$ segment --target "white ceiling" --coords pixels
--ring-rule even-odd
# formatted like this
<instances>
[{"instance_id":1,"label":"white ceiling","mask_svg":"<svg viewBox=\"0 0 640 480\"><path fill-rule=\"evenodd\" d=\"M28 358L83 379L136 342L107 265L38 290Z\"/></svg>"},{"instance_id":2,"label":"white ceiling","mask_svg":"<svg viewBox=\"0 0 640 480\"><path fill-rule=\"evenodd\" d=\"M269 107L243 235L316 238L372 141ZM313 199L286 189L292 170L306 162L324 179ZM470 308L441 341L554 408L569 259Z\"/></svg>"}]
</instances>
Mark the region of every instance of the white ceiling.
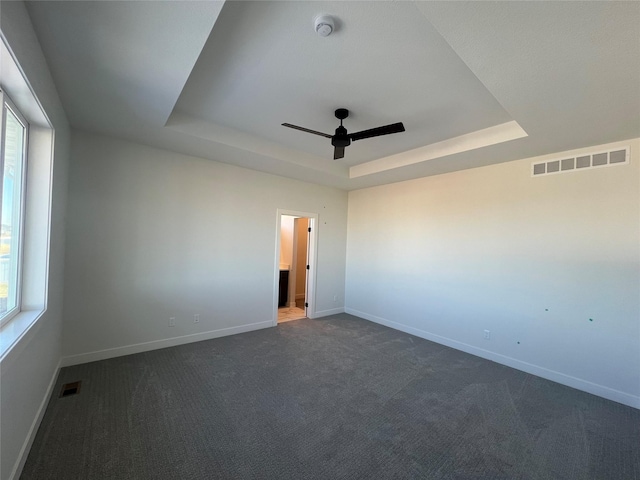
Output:
<instances>
[{"instance_id":1,"label":"white ceiling","mask_svg":"<svg viewBox=\"0 0 640 480\"><path fill-rule=\"evenodd\" d=\"M262 1L154 2L49 1L28 3L28 9L72 126L166 149L344 189L352 189L480 166L640 136L640 2L284 2ZM333 111L343 106L352 112L344 123L350 133L402 120L407 132L353 142L346 150L345 159L333 161L330 140L281 126L284 121L331 134L339 124ZM314 34L314 17L324 13L335 16L338 28L325 39Z\"/></svg>"}]
</instances>

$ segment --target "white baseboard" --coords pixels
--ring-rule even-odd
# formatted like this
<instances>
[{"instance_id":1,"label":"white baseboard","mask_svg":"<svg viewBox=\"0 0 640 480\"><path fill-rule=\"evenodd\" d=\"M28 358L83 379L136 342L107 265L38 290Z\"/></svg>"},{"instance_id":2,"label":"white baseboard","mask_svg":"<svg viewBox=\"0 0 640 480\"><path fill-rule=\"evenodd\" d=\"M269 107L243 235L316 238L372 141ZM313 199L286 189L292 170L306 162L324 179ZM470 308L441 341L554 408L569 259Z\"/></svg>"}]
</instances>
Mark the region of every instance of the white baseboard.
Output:
<instances>
[{"instance_id":1,"label":"white baseboard","mask_svg":"<svg viewBox=\"0 0 640 480\"><path fill-rule=\"evenodd\" d=\"M398 330L483 358L577 389L595 395L636 408L640 410L640 397L555 371L483 349L396 322L350 308L344 308L346 313Z\"/></svg>"},{"instance_id":2,"label":"white baseboard","mask_svg":"<svg viewBox=\"0 0 640 480\"><path fill-rule=\"evenodd\" d=\"M63 357L61 361L63 367L75 365L127 355L201 341L256 330L273 326L273 321L267 321L233 327L224 328L210 331L153 341L118 347L97 351Z\"/></svg>"},{"instance_id":3,"label":"white baseboard","mask_svg":"<svg viewBox=\"0 0 640 480\"><path fill-rule=\"evenodd\" d=\"M325 310L315 312L313 316L310 316L310 318L319 318L331 315L342 313L346 312L345 311L344 307L340 307L338 308L337 308Z\"/></svg>"},{"instance_id":4,"label":"white baseboard","mask_svg":"<svg viewBox=\"0 0 640 480\"><path fill-rule=\"evenodd\" d=\"M23 469L30 450L33 443L49 402L52 392L57 380L61 367L61 359L55 369L49 384L24 442L12 471L9 476L9 480L16 480L20 478Z\"/></svg>"}]
</instances>

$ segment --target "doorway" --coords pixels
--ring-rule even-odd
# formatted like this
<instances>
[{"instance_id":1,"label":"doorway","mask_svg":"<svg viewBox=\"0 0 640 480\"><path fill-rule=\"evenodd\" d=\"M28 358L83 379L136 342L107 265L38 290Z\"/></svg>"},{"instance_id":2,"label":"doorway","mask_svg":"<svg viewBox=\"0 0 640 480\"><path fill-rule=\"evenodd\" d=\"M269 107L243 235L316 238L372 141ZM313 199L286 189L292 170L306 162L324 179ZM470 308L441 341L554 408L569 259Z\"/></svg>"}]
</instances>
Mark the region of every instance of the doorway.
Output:
<instances>
[{"instance_id":1,"label":"doorway","mask_svg":"<svg viewBox=\"0 0 640 480\"><path fill-rule=\"evenodd\" d=\"M278 210L277 223L277 233L275 299L276 309L274 317L274 325L289 321L313 317L314 308L315 262L315 255L317 214L305 212Z\"/></svg>"}]
</instances>

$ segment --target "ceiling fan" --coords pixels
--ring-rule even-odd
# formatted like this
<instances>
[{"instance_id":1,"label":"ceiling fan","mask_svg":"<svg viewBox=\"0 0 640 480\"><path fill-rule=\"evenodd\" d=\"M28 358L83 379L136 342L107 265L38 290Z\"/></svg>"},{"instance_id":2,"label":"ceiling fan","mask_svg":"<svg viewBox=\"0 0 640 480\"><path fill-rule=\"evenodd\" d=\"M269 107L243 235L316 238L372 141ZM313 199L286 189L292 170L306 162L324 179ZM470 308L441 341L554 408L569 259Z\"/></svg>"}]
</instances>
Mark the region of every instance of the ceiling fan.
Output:
<instances>
[{"instance_id":1,"label":"ceiling fan","mask_svg":"<svg viewBox=\"0 0 640 480\"><path fill-rule=\"evenodd\" d=\"M334 147L334 160L344 158L344 149L353 141L384 135L402 132L405 131L404 125L400 122L349 134L341 122L349 116L349 110L342 108L335 110L335 115L340 121L340 125L336 130L334 136L302 127L287 123L283 123L282 126L325 137L331 139L331 143Z\"/></svg>"}]
</instances>

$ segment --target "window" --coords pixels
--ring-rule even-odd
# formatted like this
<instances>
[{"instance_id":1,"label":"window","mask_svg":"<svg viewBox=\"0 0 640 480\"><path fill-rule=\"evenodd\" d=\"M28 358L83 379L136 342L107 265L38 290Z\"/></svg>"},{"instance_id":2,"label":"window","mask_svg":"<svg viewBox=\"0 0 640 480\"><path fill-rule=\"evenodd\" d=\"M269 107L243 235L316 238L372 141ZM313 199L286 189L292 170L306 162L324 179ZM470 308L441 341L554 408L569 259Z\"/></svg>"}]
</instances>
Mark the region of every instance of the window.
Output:
<instances>
[{"instance_id":1,"label":"window","mask_svg":"<svg viewBox=\"0 0 640 480\"><path fill-rule=\"evenodd\" d=\"M0 323L4 323L20 311L23 218L24 214L24 192L27 150L28 124L6 94L0 92L0 98L2 102L2 117L0 143L0 173L1 177L0 186Z\"/></svg>"},{"instance_id":2,"label":"window","mask_svg":"<svg viewBox=\"0 0 640 480\"><path fill-rule=\"evenodd\" d=\"M48 304L54 157L56 145L56 133L52 123L32 88L0 29L0 161L0 289L0 362L8 355L24 336L46 313ZM61 132L63 169L67 160L68 130L64 127ZM63 118L64 112L59 108L55 111ZM56 256L58 268L62 260ZM46 95L50 102L54 97ZM42 91L51 91L45 87Z\"/></svg>"}]
</instances>

